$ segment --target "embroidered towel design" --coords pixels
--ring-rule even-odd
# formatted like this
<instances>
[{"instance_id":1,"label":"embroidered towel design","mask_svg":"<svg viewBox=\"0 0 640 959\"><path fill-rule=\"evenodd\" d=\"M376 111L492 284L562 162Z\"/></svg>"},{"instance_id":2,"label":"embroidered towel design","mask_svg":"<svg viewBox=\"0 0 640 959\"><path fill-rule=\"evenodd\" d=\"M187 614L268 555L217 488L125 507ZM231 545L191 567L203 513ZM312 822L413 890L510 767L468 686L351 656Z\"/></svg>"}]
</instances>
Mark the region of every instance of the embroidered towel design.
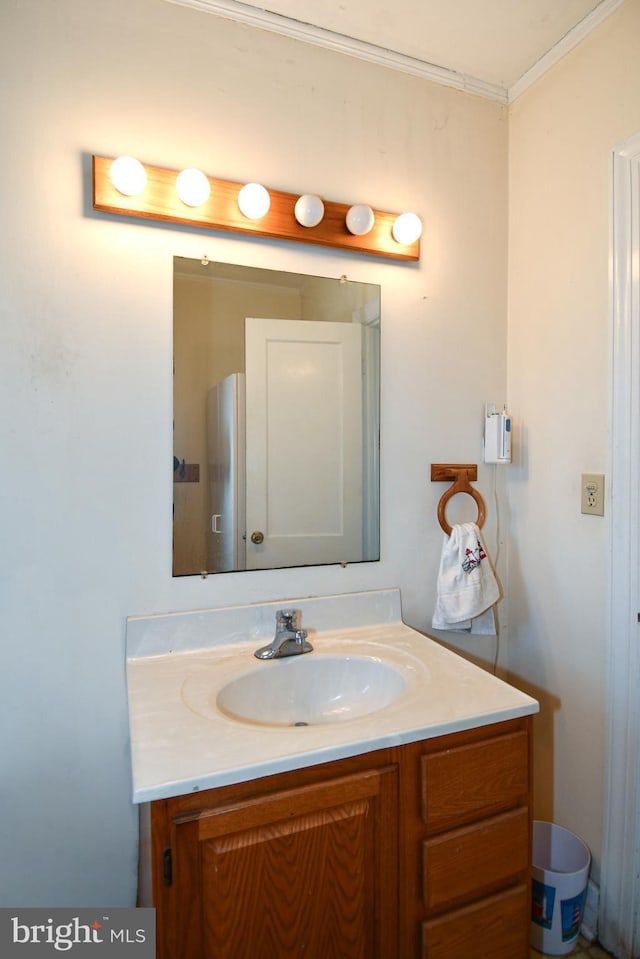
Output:
<instances>
[{"instance_id":1,"label":"embroidered towel design","mask_svg":"<svg viewBox=\"0 0 640 959\"><path fill-rule=\"evenodd\" d=\"M494 605L500 597L500 591L478 527L475 523L453 525L450 536L444 535L437 585L437 600L431 626L437 629L478 634L496 635Z\"/></svg>"}]
</instances>

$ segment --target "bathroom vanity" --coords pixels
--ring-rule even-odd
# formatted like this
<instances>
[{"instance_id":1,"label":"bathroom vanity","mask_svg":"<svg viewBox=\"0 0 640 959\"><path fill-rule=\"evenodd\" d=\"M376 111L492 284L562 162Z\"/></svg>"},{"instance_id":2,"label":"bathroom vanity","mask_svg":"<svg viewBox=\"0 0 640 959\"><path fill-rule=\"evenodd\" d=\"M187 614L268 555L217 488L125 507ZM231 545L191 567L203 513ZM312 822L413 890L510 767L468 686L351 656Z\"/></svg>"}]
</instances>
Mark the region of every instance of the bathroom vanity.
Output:
<instances>
[{"instance_id":1,"label":"bathroom vanity","mask_svg":"<svg viewBox=\"0 0 640 959\"><path fill-rule=\"evenodd\" d=\"M530 918L531 720L539 705L533 700L402 623L397 589L342 596L128 620L128 673L135 801L141 805L141 903L157 907L158 959L470 959L528 959ZM276 610L286 605L300 607L314 652L286 660L260 663L252 653L272 637ZM264 678L264 698L255 694Z\"/></svg>"}]
</instances>

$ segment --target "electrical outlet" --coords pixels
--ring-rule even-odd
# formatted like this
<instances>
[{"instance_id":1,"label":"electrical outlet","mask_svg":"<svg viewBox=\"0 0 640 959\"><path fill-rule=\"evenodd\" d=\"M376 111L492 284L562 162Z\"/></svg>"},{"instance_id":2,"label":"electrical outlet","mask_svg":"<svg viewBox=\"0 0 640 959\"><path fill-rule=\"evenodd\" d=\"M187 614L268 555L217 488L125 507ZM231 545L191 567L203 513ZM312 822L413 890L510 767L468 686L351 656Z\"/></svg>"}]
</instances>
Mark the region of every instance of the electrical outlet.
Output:
<instances>
[{"instance_id":1,"label":"electrical outlet","mask_svg":"<svg viewBox=\"0 0 640 959\"><path fill-rule=\"evenodd\" d=\"M602 516L604 515L604 474L591 474L583 473L581 479L581 513Z\"/></svg>"}]
</instances>

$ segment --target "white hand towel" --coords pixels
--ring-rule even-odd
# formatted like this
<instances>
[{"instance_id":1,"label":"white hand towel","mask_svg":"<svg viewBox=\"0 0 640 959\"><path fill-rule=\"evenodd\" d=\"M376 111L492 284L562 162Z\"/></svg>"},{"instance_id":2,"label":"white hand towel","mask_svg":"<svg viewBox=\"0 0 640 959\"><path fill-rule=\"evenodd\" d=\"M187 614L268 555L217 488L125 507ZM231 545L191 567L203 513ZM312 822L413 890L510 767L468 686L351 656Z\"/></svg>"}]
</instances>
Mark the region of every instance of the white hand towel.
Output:
<instances>
[{"instance_id":1,"label":"white hand towel","mask_svg":"<svg viewBox=\"0 0 640 959\"><path fill-rule=\"evenodd\" d=\"M500 590L491 566L478 526L473 523L453 525L450 536L444 535L437 585L437 600L432 622L432 628L444 630L490 635L496 635L495 616L493 606L500 597Z\"/></svg>"}]
</instances>

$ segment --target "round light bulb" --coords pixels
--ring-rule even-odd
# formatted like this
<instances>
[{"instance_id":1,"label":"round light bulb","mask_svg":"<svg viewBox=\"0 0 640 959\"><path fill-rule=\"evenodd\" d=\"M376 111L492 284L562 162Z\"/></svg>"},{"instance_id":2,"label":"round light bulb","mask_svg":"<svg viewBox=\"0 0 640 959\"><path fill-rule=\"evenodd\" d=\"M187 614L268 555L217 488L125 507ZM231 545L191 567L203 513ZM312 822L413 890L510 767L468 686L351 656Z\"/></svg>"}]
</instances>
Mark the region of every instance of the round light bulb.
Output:
<instances>
[{"instance_id":1,"label":"round light bulb","mask_svg":"<svg viewBox=\"0 0 640 959\"><path fill-rule=\"evenodd\" d=\"M111 163L110 175L113 186L122 194L128 196L135 196L141 193L146 184L147 178L145 170L141 162L131 156L120 156Z\"/></svg>"},{"instance_id":2,"label":"round light bulb","mask_svg":"<svg viewBox=\"0 0 640 959\"><path fill-rule=\"evenodd\" d=\"M352 206L348 211L346 217L346 225L348 230L353 234L359 236L369 233L373 227L375 219L373 211L369 206L360 204Z\"/></svg>"},{"instance_id":3,"label":"round light bulb","mask_svg":"<svg viewBox=\"0 0 640 959\"><path fill-rule=\"evenodd\" d=\"M206 202L210 194L210 184L208 178L200 170L193 168L185 168L178 176L176 180L176 190L181 201L186 205L193 207L199 206Z\"/></svg>"},{"instance_id":4,"label":"round light bulb","mask_svg":"<svg viewBox=\"0 0 640 959\"><path fill-rule=\"evenodd\" d=\"M306 194L299 197L295 205L294 212L296 220L301 225L308 228L314 227L320 223L324 216L324 206L323 202L319 196Z\"/></svg>"},{"instance_id":5,"label":"round light bulb","mask_svg":"<svg viewBox=\"0 0 640 959\"><path fill-rule=\"evenodd\" d=\"M395 241L402 244L411 244L419 239L422 233L422 223L420 219L416 214L407 212L402 214L396 218L392 228L392 234Z\"/></svg>"},{"instance_id":6,"label":"round light bulb","mask_svg":"<svg viewBox=\"0 0 640 959\"><path fill-rule=\"evenodd\" d=\"M243 186L238 195L238 205L243 215L249 219L260 219L267 213L270 207L270 199L268 191L260 184L251 182Z\"/></svg>"}]
</instances>

